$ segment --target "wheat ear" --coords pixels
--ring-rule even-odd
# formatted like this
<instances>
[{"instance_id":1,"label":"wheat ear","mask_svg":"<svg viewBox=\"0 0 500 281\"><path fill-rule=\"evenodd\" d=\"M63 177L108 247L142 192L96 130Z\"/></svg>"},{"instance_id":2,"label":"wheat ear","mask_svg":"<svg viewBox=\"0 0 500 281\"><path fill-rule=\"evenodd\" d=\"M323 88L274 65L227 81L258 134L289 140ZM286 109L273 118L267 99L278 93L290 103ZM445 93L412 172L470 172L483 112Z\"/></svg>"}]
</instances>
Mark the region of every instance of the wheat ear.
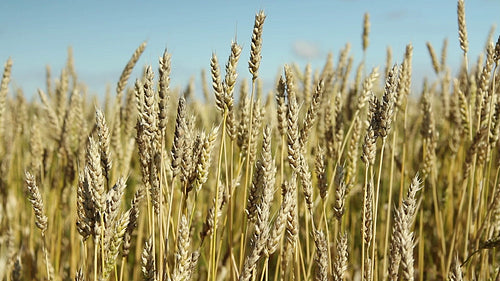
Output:
<instances>
[{"instance_id":1,"label":"wheat ear","mask_svg":"<svg viewBox=\"0 0 500 281\"><path fill-rule=\"evenodd\" d=\"M12 60L10 57L5 64L4 66L4 70L1 82L0 83L0 136L4 135L3 134L4 126L4 113L6 109L6 99L8 91L8 85L11 79L12 64L13 64Z\"/></svg>"},{"instance_id":2,"label":"wheat ear","mask_svg":"<svg viewBox=\"0 0 500 281\"><path fill-rule=\"evenodd\" d=\"M35 215L35 223L38 228L42 231L43 236L46 230L47 230L48 220L47 216L45 214L44 206L41 194L40 192L34 176L29 172L25 172L25 180L28 191L29 199L32 205Z\"/></svg>"},{"instance_id":3,"label":"wheat ear","mask_svg":"<svg viewBox=\"0 0 500 281\"><path fill-rule=\"evenodd\" d=\"M362 44L363 53L364 52L366 52L367 47L368 49L369 42L370 24L370 18L369 13L365 13L364 15L363 24Z\"/></svg>"},{"instance_id":4,"label":"wheat ear","mask_svg":"<svg viewBox=\"0 0 500 281\"><path fill-rule=\"evenodd\" d=\"M146 47L147 43L143 42L135 51L123 70L118 81L116 89L117 96L117 100L120 101L127 82L130 76L135 65L144 51Z\"/></svg>"},{"instance_id":5,"label":"wheat ear","mask_svg":"<svg viewBox=\"0 0 500 281\"><path fill-rule=\"evenodd\" d=\"M251 53L249 63L249 70L252 75L252 80L255 81L258 76L258 71L260 64L261 60L262 40L263 27L264 23L266 17L263 10L261 10L256 14L252 36L251 49Z\"/></svg>"},{"instance_id":6,"label":"wheat ear","mask_svg":"<svg viewBox=\"0 0 500 281\"><path fill-rule=\"evenodd\" d=\"M458 29L460 46L464 53L468 53L468 39L466 26L465 13L465 4L464 0L458 0L457 5L458 26Z\"/></svg>"}]
</instances>

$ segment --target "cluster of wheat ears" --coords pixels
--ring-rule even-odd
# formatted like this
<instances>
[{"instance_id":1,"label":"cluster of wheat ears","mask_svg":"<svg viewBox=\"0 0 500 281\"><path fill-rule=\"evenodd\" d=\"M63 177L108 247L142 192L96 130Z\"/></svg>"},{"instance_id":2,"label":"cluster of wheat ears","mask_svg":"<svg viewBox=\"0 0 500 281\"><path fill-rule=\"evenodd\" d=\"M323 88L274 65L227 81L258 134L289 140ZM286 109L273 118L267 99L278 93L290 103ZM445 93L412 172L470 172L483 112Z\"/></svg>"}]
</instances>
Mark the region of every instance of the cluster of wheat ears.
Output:
<instances>
[{"instance_id":1,"label":"cluster of wheat ears","mask_svg":"<svg viewBox=\"0 0 500 281\"><path fill-rule=\"evenodd\" d=\"M322 69L314 70L308 64L303 71L295 65L285 65L273 91L264 96L259 75L265 12L256 13L248 65L252 80L238 79L237 67L243 47L233 41L223 73L216 53L210 59L211 87L202 71L203 99L197 98L192 83L183 91L169 89L171 57L167 51L160 57L157 74L149 65L131 88L126 83L147 44L140 44L125 67L117 85L114 99L109 93L103 106L88 97L75 71L71 51L58 79L54 79L47 67L46 90L39 90L39 101L27 102L19 88L8 96L12 61L6 61L0 88L0 280L310 280L500 280L500 165L499 137L500 129L500 38L495 45L491 31L484 51L475 64L468 63L468 43L463 0L458 1L458 35L464 62L454 78L446 62L446 39L439 60L431 44L427 44L435 73L433 81L424 82L422 94L410 95L412 76L412 45L408 44L401 63L393 65L389 48L385 69L364 70L364 57L349 80L354 63L348 43L340 52L336 64L331 54ZM362 38L363 53L369 47L369 14L365 14Z\"/></svg>"}]
</instances>

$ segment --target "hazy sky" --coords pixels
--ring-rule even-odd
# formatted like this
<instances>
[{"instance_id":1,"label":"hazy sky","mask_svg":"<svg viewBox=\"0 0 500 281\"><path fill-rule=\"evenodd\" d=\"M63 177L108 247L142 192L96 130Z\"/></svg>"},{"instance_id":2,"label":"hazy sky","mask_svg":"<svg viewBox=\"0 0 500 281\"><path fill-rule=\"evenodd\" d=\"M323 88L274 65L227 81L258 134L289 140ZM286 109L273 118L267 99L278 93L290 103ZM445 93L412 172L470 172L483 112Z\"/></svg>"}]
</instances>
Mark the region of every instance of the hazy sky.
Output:
<instances>
[{"instance_id":1,"label":"hazy sky","mask_svg":"<svg viewBox=\"0 0 500 281\"><path fill-rule=\"evenodd\" d=\"M142 41L147 40L148 46L139 63L139 69L145 64L152 64L156 70L159 58L166 46L172 54L172 85L184 87L192 75L199 81L201 68L208 69L211 53L216 51L222 68L228 56L231 42L236 36L243 49L239 66L240 78L249 78L247 67L254 16L260 8L268 15L264 25L262 60L260 73L269 89L278 72L285 63L295 62L303 68L309 61L314 67L321 68L329 51L333 52L336 60L339 50L349 41L356 66L361 60L361 38L363 13L370 13L371 29L367 60L368 67L379 65L384 66L387 45L393 47L393 61L400 62L406 44L412 42L414 46L414 84L420 84L424 76L435 78L425 44L429 40L439 54L444 39L448 38L448 63L456 69L460 56L460 51L457 36L456 1L452 0L342 0L320 1L133 1L126 0L120 1L47 1L1 0L0 5L0 60L2 65L10 56L14 61L12 78L13 85L21 87L27 95L32 96L38 87L45 89L45 65L51 65L53 75L58 75L66 60L68 46L72 46L79 79L87 84L91 93L103 94L107 83L114 88L121 71L135 49ZM500 0L466 0L466 17L469 36L471 62L484 48L486 38L492 25L500 23ZM135 72L129 83L133 82L139 73ZM495 31L494 40L498 37L499 31Z\"/></svg>"}]
</instances>

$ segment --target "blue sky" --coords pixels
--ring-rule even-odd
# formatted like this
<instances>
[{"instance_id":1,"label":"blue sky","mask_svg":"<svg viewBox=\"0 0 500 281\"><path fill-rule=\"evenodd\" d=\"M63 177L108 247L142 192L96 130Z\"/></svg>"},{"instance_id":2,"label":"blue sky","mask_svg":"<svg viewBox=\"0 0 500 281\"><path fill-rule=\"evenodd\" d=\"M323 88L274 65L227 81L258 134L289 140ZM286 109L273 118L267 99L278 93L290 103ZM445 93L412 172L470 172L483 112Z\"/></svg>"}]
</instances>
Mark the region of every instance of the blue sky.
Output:
<instances>
[{"instance_id":1,"label":"blue sky","mask_svg":"<svg viewBox=\"0 0 500 281\"><path fill-rule=\"evenodd\" d=\"M262 60L260 72L268 89L284 64L294 62L303 68L309 61L314 67L321 68L329 51L333 52L336 60L339 50L349 41L356 65L362 59L361 48L361 38L363 13L370 12L371 30L367 58L368 66L384 65L387 45L393 48L393 60L400 62L406 44L412 42L414 46L414 84L420 84L423 77L435 78L425 44L428 40L439 53L444 39L448 38L448 63L456 69L460 56L460 51L457 36L456 0L421 0L417 1L395 0L269 1L97 1L45 1L5 0L0 2L0 60L2 65L10 56L13 60L13 85L21 87L28 96L32 96L38 88L45 88L45 65L51 65L53 75L58 75L66 60L68 46L72 46L79 79L87 84L90 92L102 95L107 84L114 88L121 71L136 47L144 40L148 40L148 46L138 65L151 64L156 70L158 58L166 46L172 54L172 70L171 79L174 86L184 87L192 75L199 82L201 68L208 69L211 53L216 52L222 67L228 56L231 41L235 38L243 47L239 68L240 78L249 78L247 67L254 16L259 9L264 9L268 17L264 26ZM500 0L466 0L466 16L470 45L470 57L472 62L484 48L486 38L492 25L498 25L500 21ZM494 37L495 41L500 32L497 28ZM139 74L135 72L129 83Z\"/></svg>"}]
</instances>

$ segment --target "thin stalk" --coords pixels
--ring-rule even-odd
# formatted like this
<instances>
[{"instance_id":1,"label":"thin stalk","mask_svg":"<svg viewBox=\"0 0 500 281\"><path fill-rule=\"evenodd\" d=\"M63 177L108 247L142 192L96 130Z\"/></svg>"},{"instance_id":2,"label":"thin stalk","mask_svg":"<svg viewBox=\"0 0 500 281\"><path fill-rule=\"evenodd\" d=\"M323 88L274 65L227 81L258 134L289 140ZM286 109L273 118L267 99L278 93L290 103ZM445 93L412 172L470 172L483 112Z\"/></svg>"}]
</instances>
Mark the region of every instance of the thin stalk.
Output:
<instances>
[{"instance_id":1,"label":"thin stalk","mask_svg":"<svg viewBox=\"0 0 500 281\"><path fill-rule=\"evenodd\" d=\"M268 277L269 264L268 263L269 259L268 255L265 259L263 267L263 271L261 273L260 281L269 280Z\"/></svg>"},{"instance_id":2,"label":"thin stalk","mask_svg":"<svg viewBox=\"0 0 500 281\"><path fill-rule=\"evenodd\" d=\"M387 255L389 240L390 227L391 215L392 202L393 184L393 175L392 175L394 168L395 147L396 143L396 139L397 131L395 131L393 135L392 146L393 148L391 154L391 175L389 179L389 187L387 205L387 211L385 223L386 226L385 231L383 262L383 274L386 275L387 269ZM401 175L405 175L402 172ZM400 176L403 177L405 176Z\"/></svg>"},{"instance_id":3,"label":"thin stalk","mask_svg":"<svg viewBox=\"0 0 500 281\"><path fill-rule=\"evenodd\" d=\"M309 235L306 235L306 240L305 244L306 248L306 256L309 260L308 259L308 263L310 263L312 258L310 255L309 239ZM305 228L305 233L311 233L309 230L309 223L308 225L309 218L309 214L306 210L306 212L304 212L304 218L305 224L304 222Z\"/></svg>"},{"instance_id":4,"label":"thin stalk","mask_svg":"<svg viewBox=\"0 0 500 281\"><path fill-rule=\"evenodd\" d=\"M214 227L212 235L211 244L211 249L209 267L209 275L208 273L209 280L216 280L216 269L217 271L216 258L217 225L218 209L218 205L214 209ZM222 159L223 153L225 149L224 141L226 132L226 128L227 110L224 113L222 124L222 128L221 143L218 158L217 170L216 174L215 199L216 205L219 200L218 195L219 197L219 192L218 192L221 173L222 163Z\"/></svg>"},{"instance_id":5,"label":"thin stalk","mask_svg":"<svg viewBox=\"0 0 500 281\"><path fill-rule=\"evenodd\" d=\"M165 168L163 158L164 160L164 147L165 137L162 133L161 146L161 157L162 161L160 161L160 169L159 192L159 210L158 215L159 241L159 256L158 261L159 265L158 276L163 277L163 263L164 249L164 245L163 222L163 188L162 184L164 179L164 170Z\"/></svg>"},{"instance_id":6,"label":"thin stalk","mask_svg":"<svg viewBox=\"0 0 500 281\"><path fill-rule=\"evenodd\" d=\"M250 150L252 138L253 122L253 109L256 84L256 80L252 80L252 86L250 102L250 111L248 137L247 144L247 148ZM253 167L250 167L250 156L247 152L246 160L244 188L244 194L243 199L242 206L244 206L247 195L249 182L253 172ZM245 221L243 231L244 236L241 242L240 261L240 268L242 267L244 260L244 246L246 245L247 235L247 229L248 225ZM244 216L244 212L242 215Z\"/></svg>"},{"instance_id":7,"label":"thin stalk","mask_svg":"<svg viewBox=\"0 0 500 281\"><path fill-rule=\"evenodd\" d=\"M232 244L233 244L233 204L232 195L233 168L234 142L235 141L231 140L230 153L230 168L229 166L230 174L229 178L226 175L226 186L229 192L228 205L228 218L227 216L229 226L227 231L228 233L227 238L229 250L231 260L234 256ZM234 280L234 274L236 269L233 265L233 263L230 263L230 280ZM228 170L227 163L227 154L225 157L226 169L226 174Z\"/></svg>"},{"instance_id":8,"label":"thin stalk","mask_svg":"<svg viewBox=\"0 0 500 281\"><path fill-rule=\"evenodd\" d=\"M80 244L83 249L83 256L82 260L83 265L82 266L86 273L87 271L88 273L88 266L87 262L88 254L87 243L86 241L82 241Z\"/></svg>"},{"instance_id":9,"label":"thin stalk","mask_svg":"<svg viewBox=\"0 0 500 281\"><path fill-rule=\"evenodd\" d=\"M281 266L281 259L282 255L280 253L277 258L276 266L273 280L276 281L278 280L279 271L280 273L282 269ZM282 249L282 241L281 239L281 244L280 249Z\"/></svg>"},{"instance_id":10,"label":"thin stalk","mask_svg":"<svg viewBox=\"0 0 500 281\"><path fill-rule=\"evenodd\" d=\"M166 222L167 222L166 227L166 232L167 237L169 236L172 212L173 199L175 190L174 189L175 177L176 176L172 177L170 187L170 195L168 212ZM165 246L165 251L168 252L169 252L169 243L167 242Z\"/></svg>"},{"instance_id":11,"label":"thin stalk","mask_svg":"<svg viewBox=\"0 0 500 281\"><path fill-rule=\"evenodd\" d=\"M423 208L420 208L419 231L419 247L418 258L419 264L418 266L420 274L419 280L422 281L424 280L424 271L425 273L424 266L424 262L425 244L425 240L423 226Z\"/></svg>"},{"instance_id":12,"label":"thin stalk","mask_svg":"<svg viewBox=\"0 0 500 281\"><path fill-rule=\"evenodd\" d=\"M146 188L146 194L148 222L148 228L150 236L152 236L152 250L154 254L155 252L155 240L154 221L154 217L153 212L154 214L153 208L151 202L151 196L150 192L151 192L150 188ZM104 267L104 248L102 244L103 258L103 269ZM153 253L153 260L156 261L156 257ZM103 222L102 219L102 215L101 217L101 221ZM105 224L101 223L103 225ZM156 264L156 262L153 263Z\"/></svg>"},{"instance_id":13,"label":"thin stalk","mask_svg":"<svg viewBox=\"0 0 500 281\"><path fill-rule=\"evenodd\" d=\"M97 276L98 270L98 239L94 239L94 281L96 281L98 280ZM47 269L47 274L48 272L48 267ZM50 278L49 279L50 281Z\"/></svg>"},{"instance_id":14,"label":"thin stalk","mask_svg":"<svg viewBox=\"0 0 500 281\"><path fill-rule=\"evenodd\" d=\"M101 245L101 266L102 266L101 270L102 274L102 278L104 279L105 258L104 245L105 225L104 224L103 214L100 215L101 223L101 235L100 239Z\"/></svg>"},{"instance_id":15,"label":"thin stalk","mask_svg":"<svg viewBox=\"0 0 500 281\"><path fill-rule=\"evenodd\" d=\"M473 171L470 183L468 196L469 195L468 205L466 223L466 228L464 242L464 257L468 257L468 245L469 235L471 220L473 195L474 191L474 187L476 182L476 172L477 157L474 157L473 163L472 170ZM477 172L479 173L480 171L479 169Z\"/></svg>"},{"instance_id":16,"label":"thin stalk","mask_svg":"<svg viewBox=\"0 0 500 281\"><path fill-rule=\"evenodd\" d=\"M363 201L362 222L362 235L361 240L362 238L362 243L361 256L362 254L361 261L361 274L362 278L364 276L365 266L365 235L364 226L366 222L365 219L366 211L367 211L365 207L365 200L367 192L368 178L368 173L370 165L367 164L365 170L365 176L363 192Z\"/></svg>"},{"instance_id":17,"label":"thin stalk","mask_svg":"<svg viewBox=\"0 0 500 281\"><path fill-rule=\"evenodd\" d=\"M50 275L49 262L47 250L46 243L46 238L44 233L42 233L42 243L43 243L42 247L44 255L46 267L47 278L48 280L52 280L51 276Z\"/></svg>"},{"instance_id":18,"label":"thin stalk","mask_svg":"<svg viewBox=\"0 0 500 281\"><path fill-rule=\"evenodd\" d=\"M328 193L327 196L323 202L322 203L322 215L325 225L326 235L327 241L331 241L330 238L330 234L329 230L328 221L326 214L326 202L328 197ZM337 239L339 226L340 222L337 224L335 224L334 235L334 241L338 240ZM333 261L330 247L327 247L328 253L329 261Z\"/></svg>"},{"instance_id":19,"label":"thin stalk","mask_svg":"<svg viewBox=\"0 0 500 281\"><path fill-rule=\"evenodd\" d=\"M375 255L377 227L378 207L379 195L381 178L383 161L384 154L386 141L386 138L383 138L379 162L379 169L377 179L377 183L375 193L374 202L373 223L372 246L372 251L371 255L372 263L372 271L371 269L372 275L372 279L373 281L373 276L377 276L377 273L375 271L375 262L376 260Z\"/></svg>"},{"instance_id":20,"label":"thin stalk","mask_svg":"<svg viewBox=\"0 0 500 281\"><path fill-rule=\"evenodd\" d=\"M120 272L120 274L119 279L116 280L123 281L124 270L125 266L125 259L126 261L125 257L122 257Z\"/></svg>"},{"instance_id":21,"label":"thin stalk","mask_svg":"<svg viewBox=\"0 0 500 281\"><path fill-rule=\"evenodd\" d=\"M305 274L307 273L305 265L304 257L302 251L297 251L298 250L299 250L303 247L300 247L300 240L297 240L297 245L299 245L298 249L296 249L296 253L297 257L300 258L296 261L301 263L299 264L297 264L297 272L296 279L299 281L300 281L301 279L300 271L301 269L305 276L305 280L309 280L308 276ZM300 268L299 266L300 264Z\"/></svg>"},{"instance_id":22,"label":"thin stalk","mask_svg":"<svg viewBox=\"0 0 500 281\"><path fill-rule=\"evenodd\" d=\"M442 215L439 207L437 195L436 180L436 175L434 169L434 162L431 167L430 182L432 189L433 203L435 211L434 210L436 223L437 224L439 240L441 241L441 247L442 255L440 255L441 269L443 276L447 276L447 270L445 265L446 245L444 234L444 231L442 219Z\"/></svg>"},{"instance_id":23,"label":"thin stalk","mask_svg":"<svg viewBox=\"0 0 500 281\"><path fill-rule=\"evenodd\" d=\"M473 240L472 244L476 244L476 248L477 248L480 238L486 227L488 228L486 232L489 233L490 231L491 226L490 222L491 216L491 211L493 210L493 206L495 202L494 200L494 196L493 195L489 204L483 221L480 225L479 229ZM495 178L495 180L491 194L495 194L498 180L498 176L500 171L500 167L498 167L496 171Z\"/></svg>"}]
</instances>

